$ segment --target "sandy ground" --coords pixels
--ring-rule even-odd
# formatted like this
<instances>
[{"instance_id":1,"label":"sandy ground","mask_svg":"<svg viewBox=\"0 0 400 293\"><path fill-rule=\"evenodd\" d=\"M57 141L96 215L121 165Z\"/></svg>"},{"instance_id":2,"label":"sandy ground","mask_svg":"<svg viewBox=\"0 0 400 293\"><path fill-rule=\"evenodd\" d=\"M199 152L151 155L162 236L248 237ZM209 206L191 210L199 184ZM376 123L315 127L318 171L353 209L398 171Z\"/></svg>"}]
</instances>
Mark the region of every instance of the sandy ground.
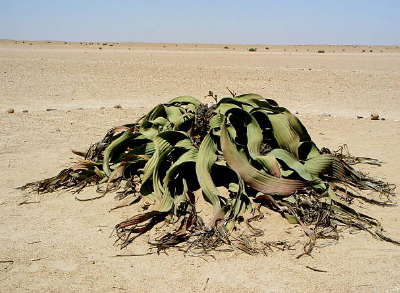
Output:
<instances>
[{"instance_id":1,"label":"sandy ground","mask_svg":"<svg viewBox=\"0 0 400 293\"><path fill-rule=\"evenodd\" d=\"M310 257L296 258L306 240L299 228L291 225L270 211L259 225L266 233L265 240L300 241L292 251L270 251L267 256L251 256L238 252L216 253L205 259L186 256L182 252L172 251L165 254L136 257L114 257L118 254L142 253L147 251L146 236L121 251L114 243L115 237L110 235L115 224L136 213L140 206L110 211L118 203L111 194L97 201L77 202L71 193L56 193L43 196L25 194L15 188L29 182L52 176L75 161L71 149L85 150L89 145L101 139L109 128L133 121L157 104L180 95L192 95L201 99L211 90L220 97L228 95L227 87L239 93L255 92L272 99L296 113L308 129L317 145L335 149L346 142L352 153L361 156L370 156L386 162L382 167L359 166L362 170L399 186L400 146L400 50L396 47L342 46L273 46L184 44L86 43L0 41L0 170L0 243L0 292L295 292L400 292L400 247L374 239L368 234L343 231L337 244L315 249ZM357 208L381 220L388 236L399 239L400 207L385 208L356 203ZM383 121L372 121L367 118L374 112L387 119ZM80 195L92 197L96 192L89 188ZM10 108L16 109L14 114L4 113ZM307 266L327 271L321 272L310 270ZM257 47L257 52L248 52L250 47ZM121 104L123 109L113 109L115 104ZM19 205L25 201L34 203ZM366 117L357 120L357 115ZM324 112L332 116L321 116Z\"/></svg>"}]
</instances>

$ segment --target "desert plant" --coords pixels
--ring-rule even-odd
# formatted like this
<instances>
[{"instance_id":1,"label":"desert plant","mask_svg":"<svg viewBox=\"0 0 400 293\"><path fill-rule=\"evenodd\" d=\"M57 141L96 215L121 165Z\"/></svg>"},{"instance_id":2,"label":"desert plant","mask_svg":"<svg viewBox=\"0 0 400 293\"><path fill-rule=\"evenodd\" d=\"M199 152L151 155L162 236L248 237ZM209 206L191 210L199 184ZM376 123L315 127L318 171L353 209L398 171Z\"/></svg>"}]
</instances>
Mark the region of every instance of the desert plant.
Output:
<instances>
[{"instance_id":1,"label":"desert plant","mask_svg":"<svg viewBox=\"0 0 400 293\"><path fill-rule=\"evenodd\" d=\"M73 189L76 193L89 185L98 185L99 198L112 191L118 191L118 198L132 197L132 203L142 199L151 204L149 210L134 216L116 225L117 236L124 247L159 223L174 222L176 227L153 243L160 250L183 243L188 243L187 249L200 249L205 252L224 244L229 244L249 253L256 253L260 248L242 234L235 236L235 226L244 220L253 237L261 235L262 231L251 226L250 221L260 218L262 214L252 215L263 206L279 213L291 223L300 224L309 238L309 242L305 246L305 253L310 253L317 238L338 238L337 225L345 225L367 231L374 236L397 243L384 235L377 220L348 206L355 198L380 205L390 205L389 201L378 201L365 198L356 190L373 190L389 198L395 193L393 186L355 170L351 165L362 161L374 164L380 164L374 159L353 157L342 152L332 152L325 148L320 149L315 145L306 129L297 117L274 101L255 94L248 94L224 98L220 100L210 92L217 103L209 107L193 97L181 96L155 107L136 122L111 129L100 142L93 145L85 152L73 152L84 158L51 178L27 184L23 188L31 188L43 194L61 189ZM209 204L212 215L205 223L197 211L198 201L193 193L201 189L203 199Z\"/></svg>"},{"instance_id":2,"label":"desert plant","mask_svg":"<svg viewBox=\"0 0 400 293\"><path fill-rule=\"evenodd\" d=\"M257 48L249 48L248 51L251 52L256 52L257 50Z\"/></svg>"},{"instance_id":3,"label":"desert plant","mask_svg":"<svg viewBox=\"0 0 400 293\"><path fill-rule=\"evenodd\" d=\"M318 50L318 53L325 53L325 51L323 50Z\"/></svg>"}]
</instances>

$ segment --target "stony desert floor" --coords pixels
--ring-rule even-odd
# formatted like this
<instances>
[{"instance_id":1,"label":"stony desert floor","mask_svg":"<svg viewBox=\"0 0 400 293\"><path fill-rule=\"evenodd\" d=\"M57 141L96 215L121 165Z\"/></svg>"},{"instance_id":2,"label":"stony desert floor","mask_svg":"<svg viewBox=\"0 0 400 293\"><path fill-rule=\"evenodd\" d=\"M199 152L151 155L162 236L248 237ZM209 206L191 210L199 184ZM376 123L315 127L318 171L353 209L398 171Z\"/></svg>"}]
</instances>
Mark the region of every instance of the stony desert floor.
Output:
<instances>
[{"instance_id":1,"label":"stony desert floor","mask_svg":"<svg viewBox=\"0 0 400 293\"><path fill-rule=\"evenodd\" d=\"M103 137L109 128L134 121L154 106L179 95L191 95L201 99L211 90L220 97L229 95L228 88L240 94L252 92L275 100L297 114L317 144L334 150L346 143L353 155L373 157L385 162L381 167L359 166L361 170L400 186L400 51L399 47L357 46L300 46L110 43L88 43L13 41L2 40L0 44L0 222L0 292L271 292L400 292L400 247L372 238L368 233L343 230L338 244L314 249L312 255L296 259L306 239L299 227L290 225L277 214L265 210L266 216L258 225L265 231L264 241L299 241L294 250L271 251L266 255L251 256L240 252L218 252L205 259L170 250L168 254L122 257L115 255L146 253L148 248L146 235L122 250L114 243L116 239L112 232L115 224L133 215L140 209L140 205L109 211L118 204L112 193L97 201L79 202L69 191L43 195L28 194L16 188L26 183L52 176L78 159L70 150L83 150ZM390 237L400 239L400 206L385 208L356 202L354 207L379 219ZM94 188L88 188L79 196L90 197L96 194ZM370 121L369 115L376 112L386 120ZM248 48L257 48L257 52L249 52ZM316 268L326 272L315 271L306 267ZM11 107L15 113L6 113Z\"/></svg>"}]
</instances>

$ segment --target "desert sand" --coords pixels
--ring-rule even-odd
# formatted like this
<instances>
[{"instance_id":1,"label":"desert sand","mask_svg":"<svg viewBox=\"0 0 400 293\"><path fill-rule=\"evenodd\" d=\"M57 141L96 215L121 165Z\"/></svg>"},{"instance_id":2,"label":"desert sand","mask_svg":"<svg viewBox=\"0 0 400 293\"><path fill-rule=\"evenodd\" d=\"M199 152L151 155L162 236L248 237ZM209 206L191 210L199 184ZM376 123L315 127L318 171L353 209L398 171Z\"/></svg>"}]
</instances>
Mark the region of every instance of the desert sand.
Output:
<instances>
[{"instance_id":1,"label":"desert sand","mask_svg":"<svg viewBox=\"0 0 400 293\"><path fill-rule=\"evenodd\" d=\"M338 243L324 247L316 247L311 255L296 259L307 239L299 227L289 224L277 214L265 209L266 216L257 226L265 231L264 241L298 241L294 250L280 251L276 249L265 255L251 256L239 251L212 253L213 257L198 258L173 249L165 253L131 257L114 257L119 254L139 254L148 252L147 237L143 236L123 250L114 244L116 237L111 235L115 224L139 212L141 204L111 211L118 203L112 193L96 201L78 202L70 191L43 195L29 194L15 188L30 182L53 176L77 160L70 150L86 150L89 145L100 140L111 127L133 122L157 104L181 95L190 95L202 99L211 90L220 97L229 96L227 88L240 94L253 92L272 99L297 114L318 146L334 150L346 143L353 155L368 156L387 162L380 167L358 165L360 170L399 186L400 146L400 48L384 46L297 46L116 43L78 43L47 41L21 41L1 40L0 45L0 170L0 292L304 292L400 292L400 246L374 239L367 233L346 229L341 232ZM354 208L379 218L388 236L400 240L400 207L380 207L355 201ZM96 195L95 188L87 188L79 195L86 198ZM376 112L386 120L370 121L369 115ZM249 52L248 48L257 48L257 52ZM315 271L306 267L316 268L326 272ZM120 103L122 109L112 108ZM15 113L6 113L11 107Z\"/></svg>"}]
</instances>

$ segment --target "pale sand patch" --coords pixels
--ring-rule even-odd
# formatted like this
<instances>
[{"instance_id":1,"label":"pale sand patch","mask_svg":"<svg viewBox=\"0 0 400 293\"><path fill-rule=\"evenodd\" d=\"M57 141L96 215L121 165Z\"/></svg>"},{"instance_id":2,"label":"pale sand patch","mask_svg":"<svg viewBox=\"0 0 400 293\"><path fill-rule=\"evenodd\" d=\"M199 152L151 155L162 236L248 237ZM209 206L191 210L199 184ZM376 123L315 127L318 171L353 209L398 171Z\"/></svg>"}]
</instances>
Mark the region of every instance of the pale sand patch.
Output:
<instances>
[{"instance_id":1,"label":"pale sand patch","mask_svg":"<svg viewBox=\"0 0 400 293\"><path fill-rule=\"evenodd\" d=\"M312 257L295 258L301 251L301 245L294 251L272 252L267 256L252 257L241 253L215 253L217 261L183 256L181 252L130 258L112 258L117 254L146 252L148 239L143 237L123 251L113 245L115 238L109 236L115 224L135 213L139 207L130 207L109 212L117 203L111 195L93 202L77 202L70 193L59 193L42 196L31 195L28 200L41 202L24 205L17 205L28 198L16 188L27 182L52 176L75 160L70 149L82 150L102 138L109 128L133 121L157 104L179 95L192 95L201 99L210 89L220 96L228 95L226 87L241 93L254 92L275 100L297 114L306 126L317 145L332 148L347 142L352 154L373 157L388 163L379 168L360 166L361 170L399 185L400 150L399 146L400 120L400 52L396 47L306 46L269 46L269 51L260 46L255 54L247 51L252 45L227 45L231 49L222 49L226 45L174 44L121 44L96 46L75 43L0 41L0 48L0 167L3 171L0 180L0 260L11 260L15 263L0 263L0 292L115 292L127 290L140 292L400 292L400 248L374 239L365 233L351 234L344 231L338 244L314 250ZM267 240L294 240L303 233L271 212L258 226L265 230ZM358 206L382 221L388 235L399 239L399 207L382 208L364 204ZM379 113L386 121L371 121L367 118L373 112ZM323 269L326 273L310 271L306 266ZM82 196L92 196L95 189L87 189ZM5 114L7 108L15 108L16 114ZM321 113L330 113L332 117L320 117ZM111 108L121 103L123 110ZM324 49L326 53L318 54L317 49ZM59 109L54 111L45 111L49 108ZM20 113L27 108L30 113ZM357 115L366 117L358 120Z\"/></svg>"}]
</instances>

